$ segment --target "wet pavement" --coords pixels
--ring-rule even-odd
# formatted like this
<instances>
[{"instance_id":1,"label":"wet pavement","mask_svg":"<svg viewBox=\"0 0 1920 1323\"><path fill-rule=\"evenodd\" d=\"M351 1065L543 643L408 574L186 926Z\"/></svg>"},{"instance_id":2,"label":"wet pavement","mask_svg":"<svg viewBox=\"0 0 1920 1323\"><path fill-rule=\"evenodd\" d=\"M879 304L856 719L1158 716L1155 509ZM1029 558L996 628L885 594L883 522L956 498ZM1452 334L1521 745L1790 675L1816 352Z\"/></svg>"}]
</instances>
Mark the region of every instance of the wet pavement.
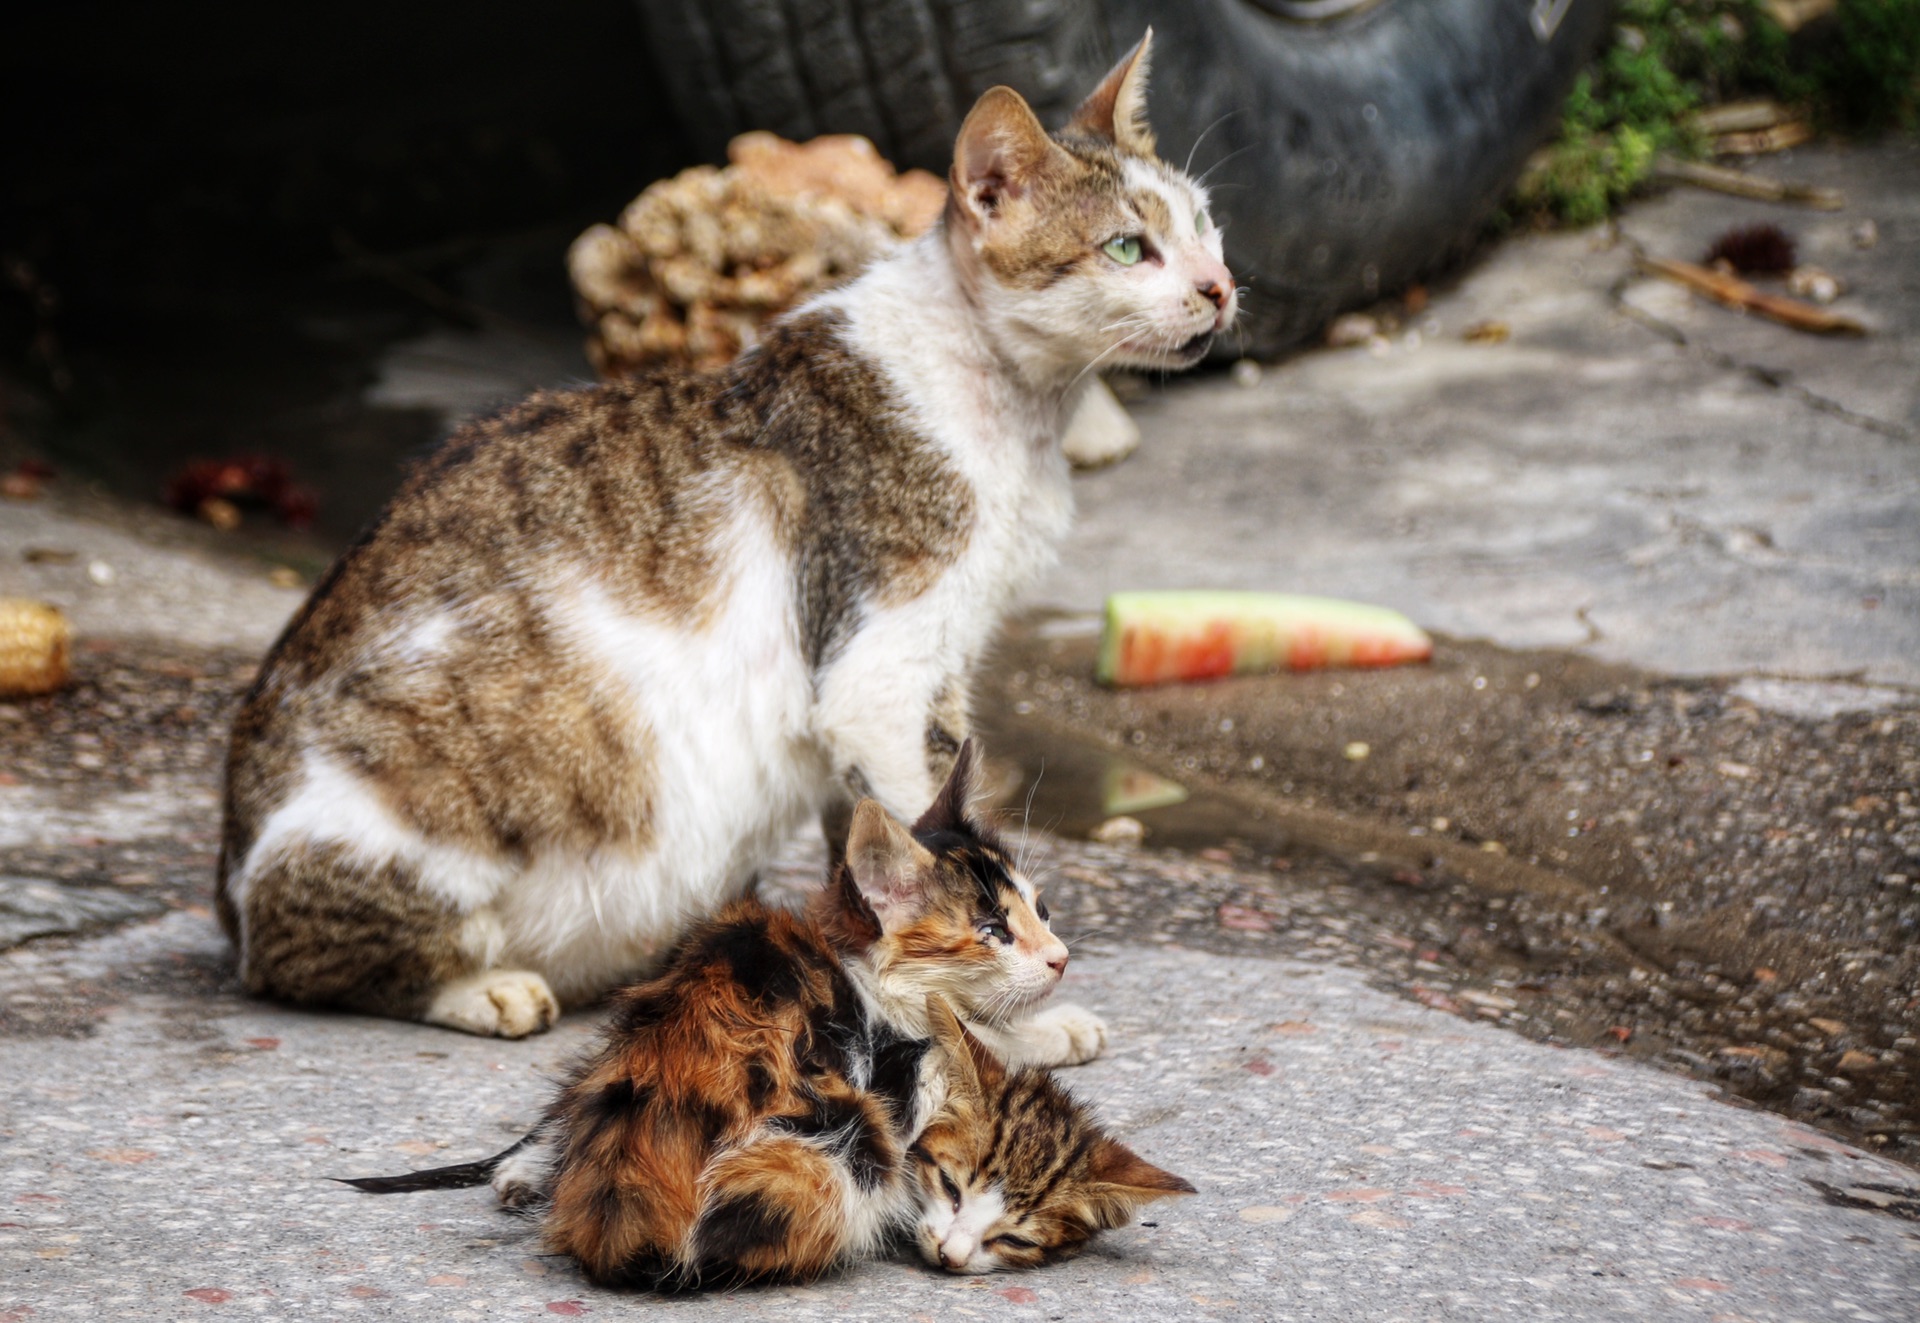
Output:
<instances>
[{"instance_id":1,"label":"wet pavement","mask_svg":"<svg viewBox=\"0 0 1920 1323\"><path fill-rule=\"evenodd\" d=\"M1601 232L1510 241L1380 347L1306 354L1244 386L1224 374L1139 395L1142 451L1081 483L1082 525L978 692L983 724L1076 961L1071 990L1114 1024L1113 1052L1070 1077L1130 1141L1201 1188L1071 1263L973 1283L881 1262L810 1287L661 1302L594 1291L476 1192L372 1201L321 1179L493 1151L536 1112L546 1079L592 1029L590 1014L519 1045L257 1004L240 997L208 906L224 726L258 656L325 555L317 542L225 536L68 478L38 503L0 507L0 591L60 602L80 631L76 685L50 698L0 702L0 934L0 1227L0 1316L454 1317L678 1311L730 1317L1901 1318L1920 1294L1915 932L1920 916L1920 374L1920 171L1912 146L1804 152L1770 167L1847 189L1849 212L1786 217L1877 330L1864 341L1813 341L1688 302L1630 275L1631 247ZM1272 678L1115 696L1089 683L1087 618L1105 588L1202 585L1341 593L1394 604L1445 635L1429 668ZM353 448L566 371L566 329L409 330L345 380ZM1677 193L1630 211L1621 232L1650 251L1687 256L1722 224L1778 210ZM1114 761L1185 786L1185 804L1141 811L1143 844L1089 842ZM790 892L818 876L818 845L800 841L772 880ZM1510 322L1505 345L1463 344L1459 329L1494 316ZM1878 246L1851 238L1871 215Z\"/></svg>"}]
</instances>

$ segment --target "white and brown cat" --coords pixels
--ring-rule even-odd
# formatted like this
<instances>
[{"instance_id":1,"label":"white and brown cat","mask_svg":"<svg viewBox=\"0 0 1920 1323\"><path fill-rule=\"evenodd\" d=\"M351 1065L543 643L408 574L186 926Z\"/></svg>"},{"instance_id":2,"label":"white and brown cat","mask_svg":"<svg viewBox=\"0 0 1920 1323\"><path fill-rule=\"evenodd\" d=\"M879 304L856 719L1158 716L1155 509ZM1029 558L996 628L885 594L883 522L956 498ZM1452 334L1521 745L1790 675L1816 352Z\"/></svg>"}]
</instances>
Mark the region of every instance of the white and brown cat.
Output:
<instances>
[{"instance_id":1,"label":"white and brown cat","mask_svg":"<svg viewBox=\"0 0 1920 1323\"><path fill-rule=\"evenodd\" d=\"M735 363L710 375L663 374L545 393L461 429L416 470L371 530L330 570L272 650L234 725L217 901L251 992L512 1037L545 1029L564 1002L585 1000L649 970L683 929L741 894L784 839L813 813L841 826L861 795L908 819L932 799L967 732L968 679L1012 600L1052 562L1073 508L1058 436L1096 366L1192 366L1235 315L1236 297L1202 188L1156 156L1143 111L1148 41L1143 39L1054 136L1011 89L993 88L972 108L957 139L945 219L921 239L789 316ZM1105 1029L1083 1009L1057 1005L985 1034L1009 1060L1060 1064L1096 1054Z\"/></svg>"}]
</instances>

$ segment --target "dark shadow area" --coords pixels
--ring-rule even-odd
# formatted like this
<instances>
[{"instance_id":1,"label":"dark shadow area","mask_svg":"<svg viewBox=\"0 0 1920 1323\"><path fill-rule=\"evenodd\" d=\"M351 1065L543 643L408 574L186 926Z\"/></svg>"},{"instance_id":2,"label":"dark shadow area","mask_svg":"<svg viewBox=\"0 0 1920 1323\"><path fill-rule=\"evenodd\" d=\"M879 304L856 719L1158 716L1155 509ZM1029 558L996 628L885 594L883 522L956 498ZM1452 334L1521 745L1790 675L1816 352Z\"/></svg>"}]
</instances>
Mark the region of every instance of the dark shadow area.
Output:
<instances>
[{"instance_id":1,"label":"dark shadow area","mask_svg":"<svg viewBox=\"0 0 1920 1323\"><path fill-rule=\"evenodd\" d=\"M370 405L363 398L383 346L436 329L506 328L572 334L564 246L586 223L610 215L648 181L687 162L683 139L656 91L636 9L624 0L566 0L534 9L506 3L260 6L206 1L174 6L87 2L17 11L0 29L0 446L39 448L64 470L149 501L183 459L260 452L293 458L297 479L320 489L319 531L331 542L351 533L392 485L400 458L431 439L440 422L430 410Z\"/></svg>"}]
</instances>

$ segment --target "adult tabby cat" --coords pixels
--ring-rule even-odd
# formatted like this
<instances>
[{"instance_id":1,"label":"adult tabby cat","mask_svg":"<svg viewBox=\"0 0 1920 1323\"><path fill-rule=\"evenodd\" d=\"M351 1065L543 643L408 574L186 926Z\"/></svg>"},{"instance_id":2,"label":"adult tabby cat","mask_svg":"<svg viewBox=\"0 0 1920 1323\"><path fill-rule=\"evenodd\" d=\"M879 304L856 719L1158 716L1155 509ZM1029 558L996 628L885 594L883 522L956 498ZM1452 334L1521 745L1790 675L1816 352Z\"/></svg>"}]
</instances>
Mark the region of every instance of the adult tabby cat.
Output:
<instances>
[{"instance_id":1,"label":"adult tabby cat","mask_svg":"<svg viewBox=\"0 0 1920 1323\"><path fill-rule=\"evenodd\" d=\"M867 794L903 818L928 802L966 733L969 676L1012 598L1048 566L1071 517L1071 493L1057 437L1094 365L1191 366L1235 313L1235 293L1200 187L1155 156L1143 113L1148 41L1143 39L1052 138L1009 88L986 92L959 131L945 220L914 244L791 315L734 364L711 375L660 375L545 393L462 429L415 471L375 526L327 574L266 659L231 735L217 903L249 991L511 1037L547 1028L562 1002L585 1000L653 966L685 926L739 895L794 827L817 812L843 833L849 806ZM1061 1063L1097 1053L1104 1030L1087 1012L1058 1005L997 1045L1023 1060Z\"/></svg>"},{"instance_id":2,"label":"adult tabby cat","mask_svg":"<svg viewBox=\"0 0 1920 1323\"><path fill-rule=\"evenodd\" d=\"M975 1273L1074 1247L1153 1197L1190 1188L1109 1140L1039 1069L1010 1072L956 1020L954 1010L990 1021L1047 993L1066 965L1066 948L1047 930L1046 908L992 835L966 814L970 741L945 792L910 832L868 799L855 809L845 859L803 915L743 899L692 929L655 979L617 994L601 1046L574 1068L530 1138L492 1160L350 1183L381 1193L493 1182L505 1204L541 1213L548 1247L575 1256L596 1283L684 1287L760 1279L804 1280L879 1249L914 1223L939 1226L935 1262Z\"/></svg>"}]
</instances>

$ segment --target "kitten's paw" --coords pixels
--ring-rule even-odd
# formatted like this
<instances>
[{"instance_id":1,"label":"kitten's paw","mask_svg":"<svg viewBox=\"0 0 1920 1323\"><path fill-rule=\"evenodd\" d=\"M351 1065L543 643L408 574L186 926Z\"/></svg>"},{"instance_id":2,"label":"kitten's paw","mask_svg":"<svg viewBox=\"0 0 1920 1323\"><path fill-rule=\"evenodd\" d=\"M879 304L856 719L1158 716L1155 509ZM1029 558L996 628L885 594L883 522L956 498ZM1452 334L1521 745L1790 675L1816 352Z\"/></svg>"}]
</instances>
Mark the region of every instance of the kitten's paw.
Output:
<instances>
[{"instance_id":1,"label":"kitten's paw","mask_svg":"<svg viewBox=\"0 0 1920 1323\"><path fill-rule=\"evenodd\" d=\"M1007 1049L1004 1053L1010 1064L1052 1067L1082 1064L1097 1057L1105 1047L1108 1035L1104 1020L1079 1005L1064 1003L1049 1006L1024 1019L1005 1026L1004 1040Z\"/></svg>"},{"instance_id":2,"label":"kitten's paw","mask_svg":"<svg viewBox=\"0 0 1920 1323\"><path fill-rule=\"evenodd\" d=\"M502 1206L514 1210L528 1210L540 1207L550 1200L550 1183L552 1175L552 1155L547 1144L537 1143L505 1157L491 1176L490 1184Z\"/></svg>"},{"instance_id":3,"label":"kitten's paw","mask_svg":"<svg viewBox=\"0 0 1920 1323\"><path fill-rule=\"evenodd\" d=\"M426 1022L485 1036L519 1038L548 1029L558 1018L561 1008L544 978L535 972L514 970L491 970L444 986L421 1018Z\"/></svg>"}]
</instances>

